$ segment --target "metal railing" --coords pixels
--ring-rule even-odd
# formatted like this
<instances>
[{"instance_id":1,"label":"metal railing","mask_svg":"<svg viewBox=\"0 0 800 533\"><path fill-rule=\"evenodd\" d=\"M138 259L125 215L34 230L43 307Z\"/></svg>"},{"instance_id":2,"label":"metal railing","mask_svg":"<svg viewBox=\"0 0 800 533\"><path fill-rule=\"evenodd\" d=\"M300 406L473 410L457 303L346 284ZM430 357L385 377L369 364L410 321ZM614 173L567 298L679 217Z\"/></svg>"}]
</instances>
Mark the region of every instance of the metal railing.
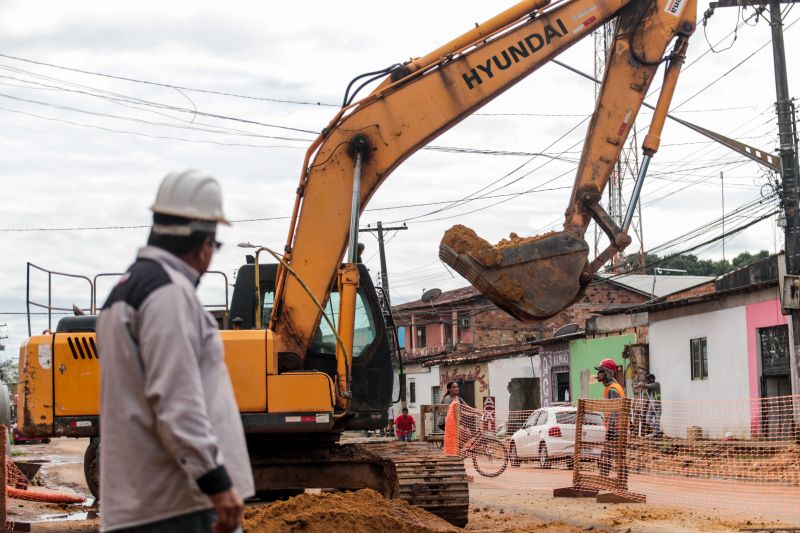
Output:
<instances>
[{"instance_id":1,"label":"metal railing","mask_svg":"<svg viewBox=\"0 0 800 533\"><path fill-rule=\"evenodd\" d=\"M64 315L74 314L76 305L68 308L53 305L53 279L64 278L77 279L86 281L89 287L89 304L86 308L80 307L80 311L93 315L97 314L97 283L100 278L111 277L119 277L123 273L100 273L91 278L84 275L59 272L47 269L28 262L26 276L26 301L28 336L32 336L31 308L45 309L47 316L47 330L53 331L52 317L54 312ZM45 273L47 277L47 303L33 300L31 296L31 271L39 271ZM207 271L206 275L211 274L221 276L223 280L225 297L224 303L205 304L203 308L212 309L224 309L226 317L229 310L229 284L227 275L221 271Z\"/></svg>"}]
</instances>

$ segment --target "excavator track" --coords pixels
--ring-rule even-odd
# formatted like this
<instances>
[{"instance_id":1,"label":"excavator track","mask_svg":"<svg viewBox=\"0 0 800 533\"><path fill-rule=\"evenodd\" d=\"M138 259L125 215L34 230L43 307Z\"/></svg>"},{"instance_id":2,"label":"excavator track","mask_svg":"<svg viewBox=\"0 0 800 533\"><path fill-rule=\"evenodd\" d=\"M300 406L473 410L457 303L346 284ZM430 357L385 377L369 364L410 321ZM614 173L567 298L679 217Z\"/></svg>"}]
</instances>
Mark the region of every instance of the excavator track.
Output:
<instances>
[{"instance_id":1,"label":"excavator track","mask_svg":"<svg viewBox=\"0 0 800 533\"><path fill-rule=\"evenodd\" d=\"M429 443L417 442L402 442L394 441L363 444L368 450L394 463L399 489L399 497L416 506L421 507L458 527L465 527L468 521L469 499L469 487L463 460L459 457L446 456L439 450L434 449Z\"/></svg>"},{"instance_id":2,"label":"excavator track","mask_svg":"<svg viewBox=\"0 0 800 533\"><path fill-rule=\"evenodd\" d=\"M250 446L250 453L257 493L264 500L298 493L307 488L318 488L338 490L357 490L367 488L375 490L387 498L401 498L436 515L458 527L464 527L468 522L469 493L467 476L462 458L446 456L426 442L372 441L364 440L323 448L266 449Z\"/></svg>"}]
</instances>

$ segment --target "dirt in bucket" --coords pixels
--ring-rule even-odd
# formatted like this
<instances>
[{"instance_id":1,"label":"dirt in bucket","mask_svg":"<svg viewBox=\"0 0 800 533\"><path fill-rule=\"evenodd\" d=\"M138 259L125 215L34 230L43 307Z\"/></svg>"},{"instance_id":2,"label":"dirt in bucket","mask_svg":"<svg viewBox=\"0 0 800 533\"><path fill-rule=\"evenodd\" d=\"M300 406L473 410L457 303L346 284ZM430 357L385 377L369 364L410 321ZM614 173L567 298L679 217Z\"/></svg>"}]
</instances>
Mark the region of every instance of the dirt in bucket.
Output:
<instances>
[{"instance_id":1,"label":"dirt in bucket","mask_svg":"<svg viewBox=\"0 0 800 533\"><path fill-rule=\"evenodd\" d=\"M354 492L302 494L284 501L246 507L243 530L249 533L260 532L289 532L322 533L344 532L351 533L371 533L377 531L390 531L400 533L456 532L460 530L442 519L420 508L412 506L404 500L396 499L388 500L373 490L365 489Z\"/></svg>"}]
</instances>

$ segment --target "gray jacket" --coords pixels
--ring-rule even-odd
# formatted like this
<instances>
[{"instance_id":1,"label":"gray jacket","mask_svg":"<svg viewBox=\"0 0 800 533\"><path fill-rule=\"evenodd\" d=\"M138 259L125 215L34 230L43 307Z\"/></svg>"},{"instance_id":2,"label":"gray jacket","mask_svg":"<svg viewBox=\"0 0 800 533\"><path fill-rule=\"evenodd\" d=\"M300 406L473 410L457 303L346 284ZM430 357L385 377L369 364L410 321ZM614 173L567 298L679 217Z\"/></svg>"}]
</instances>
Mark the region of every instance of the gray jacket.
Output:
<instances>
[{"instance_id":1,"label":"gray jacket","mask_svg":"<svg viewBox=\"0 0 800 533\"><path fill-rule=\"evenodd\" d=\"M241 420L223 354L223 347L214 318L203 309L195 290L200 275L179 258L159 248L146 247L139 250L136 261L113 289L98 318L97 339L101 365L100 460L101 526L104 531L141 525L212 507L208 496L235 487L244 499L254 494L254 485Z\"/></svg>"}]
</instances>

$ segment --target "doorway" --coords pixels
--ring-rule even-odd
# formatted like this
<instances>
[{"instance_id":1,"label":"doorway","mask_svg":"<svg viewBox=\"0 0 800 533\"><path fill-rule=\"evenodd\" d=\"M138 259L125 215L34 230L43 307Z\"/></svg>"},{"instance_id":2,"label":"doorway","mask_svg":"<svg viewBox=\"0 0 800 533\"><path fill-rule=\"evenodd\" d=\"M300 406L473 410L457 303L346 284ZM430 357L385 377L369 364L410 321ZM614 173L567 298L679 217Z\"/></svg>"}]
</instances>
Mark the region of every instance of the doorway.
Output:
<instances>
[{"instance_id":1,"label":"doorway","mask_svg":"<svg viewBox=\"0 0 800 533\"><path fill-rule=\"evenodd\" d=\"M788 325L776 326L758 329L760 374L761 418L761 434L764 439L779 440L790 438L794 435L795 425L791 392L790 364L788 334Z\"/></svg>"}]
</instances>

